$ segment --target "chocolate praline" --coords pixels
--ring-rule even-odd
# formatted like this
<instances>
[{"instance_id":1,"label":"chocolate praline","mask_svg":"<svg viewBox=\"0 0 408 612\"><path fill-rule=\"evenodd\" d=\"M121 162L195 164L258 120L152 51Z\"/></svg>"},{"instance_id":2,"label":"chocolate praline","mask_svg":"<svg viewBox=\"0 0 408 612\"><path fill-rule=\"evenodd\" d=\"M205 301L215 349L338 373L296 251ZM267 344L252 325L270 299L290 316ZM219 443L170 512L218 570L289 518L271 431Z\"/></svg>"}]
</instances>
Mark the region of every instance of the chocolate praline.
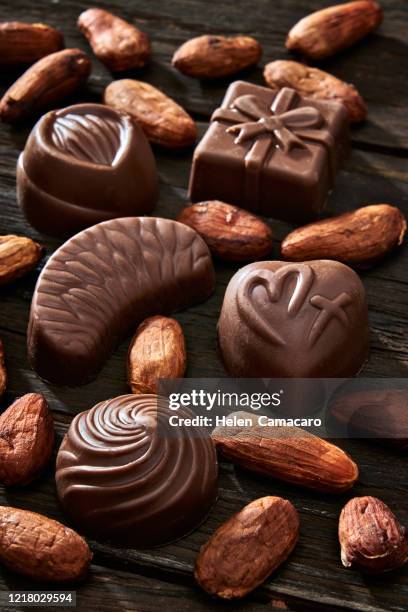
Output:
<instances>
[{"instance_id":1,"label":"chocolate praline","mask_svg":"<svg viewBox=\"0 0 408 612\"><path fill-rule=\"evenodd\" d=\"M17 193L18 201L28 221L39 231L56 236L68 236L88 226L113 218L151 213L158 198L158 182L155 160L150 145L141 129L130 117L104 105L96 104L80 104L47 113L35 125L19 158L17 166Z\"/></svg>"},{"instance_id":2,"label":"chocolate praline","mask_svg":"<svg viewBox=\"0 0 408 612\"><path fill-rule=\"evenodd\" d=\"M214 272L210 253L204 241L193 229L172 220L150 217L131 217L111 220L98 224L79 233L65 242L50 258L40 274L32 299L27 336L27 347L30 364L44 380L58 385L75 386L83 384L93 379L117 344L133 331L143 319L156 314L166 315L185 308L208 298L214 287Z\"/></svg>"},{"instance_id":3,"label":"chocolate praline","mask_svg":"<svg viewBox=\"0 0 408 612\"><path fill-rule=\"evenodd\" d=\"M284 88L278 91L241 81L231 84L220 107L212 115L210 126L195 151L190 179L189 195L192 202L219 200L268 216L291 221L305 222L316 217L322 210L334 181L336 172L349 151L349 134L347 113L340 103L303 98L294 89Z\"/></svg>"},{"instance_id":4,"label":"chocolate praline","mask_svg":"<svg viewBox=\"0 0 408 612\"><path fill-rule=\"evenodd\" d=\"M230 281L226 291L218 325L219 343L224 362L229 373L237 377L332 378L353 376L360 370L368 355L369 341L368 315L364 288L357 274L347 266L336 261L316 260L303 263L290 263L275 261L253 263L239 270Z\"/></svg>"},{"instance_id":5,"label":"chocolate praline","mask_svg":"<svg viewBox=\"0 0 408 612\"><path fill-rule=\"evenodd\" d=\"M57 492L64 510L80 530L93 537L132 547L151 547L167 543L185 535L197 527L205 518L216 499L217 491L217 462L215 450L209 433L204 429L180 425L176 427L170 425L169 420L175 413L169 409L167 400L154 395L124 395L100 403L75 417L62 443L57 457L56 470ZM177 413L178 419L195 416L188 409L182 407Z\"/></svg>"}]
</instances>

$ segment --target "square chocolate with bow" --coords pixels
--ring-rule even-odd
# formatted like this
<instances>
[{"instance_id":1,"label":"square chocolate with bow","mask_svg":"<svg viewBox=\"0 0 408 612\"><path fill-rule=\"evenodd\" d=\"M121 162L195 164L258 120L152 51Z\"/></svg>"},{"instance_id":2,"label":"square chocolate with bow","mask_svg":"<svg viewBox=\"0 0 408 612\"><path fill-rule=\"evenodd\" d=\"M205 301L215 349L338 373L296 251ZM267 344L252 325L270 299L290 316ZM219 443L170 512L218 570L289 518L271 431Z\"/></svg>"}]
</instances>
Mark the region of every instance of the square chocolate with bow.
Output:
<instances>
[{"instance_id":1,"label":"square chocolate with bow","mask_svg":"<svg viewBox=\"0 0 408 612\"><path fill-rule=\"evenodd\" d=\"M210 126L195 151L190 181L190 198L192 202L208 200L220 200L264 215L291 221L305 222L316 217L324 207L329 192L333 185L336 172L349 150L349 130L347 113L340 103L313 100L301 97L292 89L286 88L276 91L241 81L230 84L222 105L213 114Z\"/></svg>"}]
</instances>

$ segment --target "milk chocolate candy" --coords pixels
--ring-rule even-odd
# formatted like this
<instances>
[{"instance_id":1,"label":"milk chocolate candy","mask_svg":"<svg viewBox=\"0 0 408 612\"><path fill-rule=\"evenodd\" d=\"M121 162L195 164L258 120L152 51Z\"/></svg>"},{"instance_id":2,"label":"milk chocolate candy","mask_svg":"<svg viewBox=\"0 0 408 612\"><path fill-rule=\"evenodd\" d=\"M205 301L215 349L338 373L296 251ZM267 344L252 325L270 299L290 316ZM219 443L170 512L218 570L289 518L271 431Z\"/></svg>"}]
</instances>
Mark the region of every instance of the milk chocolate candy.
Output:
<instances>
[{"instance_id":1,"label":"milk chocolate candy","mask_svg":"<svg viewBox=\"0 0 408 612\"><path fill-rule=\"evenodd\" d=\"M214 273L210 253L204 241L193 229L174 221L157 218L140 218L134 217L106 221L85 230L71 238L52 255L40 275L33 296L28 331L28 353L32 366L41 377L52 383L71 386L83 384L94 378L117 343L133 331L142 320L151 315L171 313L206 299L214 288Z\"/></svg>"},{"instance_id":2,"label":"milk chocolate candy","mask_svg":"<svg viewBox=\"0 0 408 612\"><path fill-rule=\"evenodd\" d=\"M155 160L150 145L139 126L126 115L108 107L97 104L80 104L47 113L40 119L31 132L17 165L17 194L19 203L27 219L36 229L47 234L65 237L96 223L113 218L151 213L158 197L158 184Z\"/></svg>"},{"instance_id":3,"label":"milk chocolate candy","mask_svg":"<svg viewBox=\"0 0 408 612\"><path fill-rule=\"evenodd\" d=\"M218 325L219 344L227 370L233 375L239 377L257 377L332 378L353 376L360 370L367 357L369 342L369 330L364 287L354 271L339 262L324 260L316 260L305 263L290 263L275 261L253 263L241 269L234 275L227 288Z\"/></svg>"},{"instance_id":4,"label":"milk chocolate candy","mask_svg":"<svg viewBox=\"0 0 408 612\"><path fill-rule=\"evenodd\" d=\"M81 531L91 536L129 547L152 547L177 539L190 532L204 520L215 500L217 493L217 463L215 450L209 433L204 429L180 425L176 427L170 425L170 417L175 415L169 408L167 400L154 395L123 395L98 404L93 408L75 417L61 445L56 461L56 480L58 495L65 511ZM195 416L186 407L177 411L177 419Z\"/></svg>"},{"instance_id":5,"label":"milk chocolate candy","mask_svg":"<svg viewBox=\"0 0 408 612\"><path fill-rule=\"evenodd\" d=\"M324 207L337 170L349 150L349 136L347 112L339 103L302 98L292 89L286 88L276 91L237 80L230 86L222 104L213 114L210 127L197 147L194 156L189 189L191 201L220 200L261 214L286 220L304 222L315 218Z\"/></svg>"}]
</instances>

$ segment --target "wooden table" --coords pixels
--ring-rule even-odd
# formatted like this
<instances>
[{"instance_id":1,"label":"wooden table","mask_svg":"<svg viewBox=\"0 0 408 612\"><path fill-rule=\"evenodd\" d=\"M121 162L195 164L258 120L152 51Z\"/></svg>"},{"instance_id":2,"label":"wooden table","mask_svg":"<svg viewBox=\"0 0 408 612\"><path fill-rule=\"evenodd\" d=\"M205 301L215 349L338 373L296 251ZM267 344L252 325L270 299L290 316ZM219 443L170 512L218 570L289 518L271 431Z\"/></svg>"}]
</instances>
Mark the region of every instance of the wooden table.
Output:
<instances>
[{"instance_id":1,"label":"wooden table","mask_svg":"<svg viewBox=\"0 0 408 612\"><path fill-rule=\"evenodd\" d=\"M382 498L408 524L408 476L403 455L366 442L344 441L340 444L354 456L361 469L361 479L350 494L339 497L321 495L236 470L229 464L221 464L219 501L204 525L196 532L174 544L155 550L121 550L93 541L94 561L89 579L77 588L78 610L194 611L234 609L253 611L341 609L375 611L408 609L408 579L406 569L378 578L367 578L341 566L336 534L339 511L350 496L370 494ZM408 64L406 37L408 22L408 5L401 0L382 0L386 17L379 32L324 65L326 69L357 86L369 105L369 121L353 130L353 155L340 175L330 201L329 214L352 209L367 203L388 202L401 207L408 215L408 89L406 83ZM149 67L134 75L156 85L172 96L195 117L202 133L213 109L220 103L228 81L201 83L178 74L169 64L173 52L183 40L202 33L246 34L255 36L264 46L264 62L287 57L284 47L285 33L302 16L328 3L314 0L142 0L113 0L97 4L136 22L152 37L154 58ZM230 605L213 601L193 585L192 569L198 550L217 526L251 499L272 493L289 498L299 511L302 525L299 544L288 562L260 588L242 602ZM44 392L54 413L59 442L73 415L104 399L127 392L124 367L127 344L123 342L94 383L72 390L52 388L41 382L28 366L26 355L26 329L30 300L39 269L0 291L0 333L6 349L9 384L2 406L7 407L15 397L30 391ZM408 368L408 348L406 338L408 327L408 252L405 248L362 276L368 295L372 333L372 352L363 374L371 376L406 376ZM210 300L177 316L187 335L189 376L220 376L224 374L216 349L216 323L225 288L237 266L216 263L217 290ZM0 126L0 234L15 233L31 236L46 245L48 256L61 242L39 234L25 221L15 202L15 164L33 122L17 129ZM0 19L49 23L63 31L67 45L90 50L76 28L76 18L87 5L77 0L2 0ZM192 150L177 154L156 150L161 186L158 215L173 218L186 203L186 191ZM33 510L64 521L55 497L54 469L52 465L46 474L30 486L19 489L1 489L1 503ZM113 78L95 58L89 86L76 100L100 100L101 91ZM4 570L1 577L1 591L35 588L32 583ZM271 220L276 242L274 257L279 257L278 243L291 227ZM243 75L250 81L262 84L262 66ZM1 85L4 90L17 75L1 74Z\"/></svg>"}]
</instances>

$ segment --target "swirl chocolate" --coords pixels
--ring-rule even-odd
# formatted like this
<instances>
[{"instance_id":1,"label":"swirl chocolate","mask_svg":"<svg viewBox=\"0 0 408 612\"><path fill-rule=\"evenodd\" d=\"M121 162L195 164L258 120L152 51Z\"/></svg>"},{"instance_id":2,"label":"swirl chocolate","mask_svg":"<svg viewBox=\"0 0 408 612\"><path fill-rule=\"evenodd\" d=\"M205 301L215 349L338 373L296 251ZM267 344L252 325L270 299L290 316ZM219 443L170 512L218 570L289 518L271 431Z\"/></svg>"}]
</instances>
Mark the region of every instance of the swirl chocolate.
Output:
<instances>
[{"instance_id":1,"label":"swirl chocolate","mask_svg":"<svg viewBox=\"0 0 408 612\"><path fill-rule=\"evenodd\" d=\"M152 547L180 538L196 528L205 518L216 499L217 491L217 463L215 450L210 435L205 429L183 426L172 427L169 420L174 413L169 409L167 400L154 395L124 395L101 403L75 417L60 447L56 465L56 480L58 495L64 509L81 531L93 537L132 547ZM187 408L181 408L177 414L184 418L194 416Z\"/></svg>"},{"instance_id":2,"label":"swirl chocolate","mask_svg":"<svg viewBox=\"0 0 408 612\"><path fill-rule=\"evenodd\" d=\"M108 107L97 104L80 104L56 111L52 111L43 116L32 130L17 166L17 193L19 203L28 221L39 231L56 236L68 236L91 225L113 218L151 213L158 197L158 184L155 160L150 145L139 126L126 115Z\"/></svg>"},{"instance_id":3,"label":"swirl chocolate","mask_svg":"<svg viewBox=\"0 0 408 612\"><path fill-rule=\"evenodd\" d=\"M288 263L276 261L253 263L239 270L232 279L227 288L218 325L219 344L226 367L232 375L240 377L292 377L297 378L320 377L346 377L355 375L361 368L368 355L369 337L368 318L364 287L354 271L339 262L324 260L316 260L305 263Z\"/></svg>"},{"instance_id":4,"label":"swirl chocolate","mask_svg":"<svg viewBox=\"0 0 408 612\"><path fill-rule=\"evenodd\" d=\"M70 239L57 250L48 261L39 277L32 300L28 330L28 353L31 364L40 376L51 383L72 386L83 384L94 378L118 342L135 330L137 325L148 316L156 314L166 315L209 298L214 286L214 272L208 247L199 235L192 229L175 221L157 218L142 218L134 217L106 221L85 230Z\"/></svg>"},{"instance_id":5,"label":"swirl chocolate","mask_svg":"<svg viewBox=\"0 0 408 612\"><path fill-rule=\"evenodd\" d=\"M190 197L193 202L216 200L224 201L261 214L292 221L307 221L317 216L325 205L329 191L334 182L336 172L349 151L349 134L347 113L340 103L320 101L300 97L294 89L286 88L275 91L238 80L229 87L221 107L215 110L208 130L195 150L190 181Z\"/></svg>"}]
</instances>

